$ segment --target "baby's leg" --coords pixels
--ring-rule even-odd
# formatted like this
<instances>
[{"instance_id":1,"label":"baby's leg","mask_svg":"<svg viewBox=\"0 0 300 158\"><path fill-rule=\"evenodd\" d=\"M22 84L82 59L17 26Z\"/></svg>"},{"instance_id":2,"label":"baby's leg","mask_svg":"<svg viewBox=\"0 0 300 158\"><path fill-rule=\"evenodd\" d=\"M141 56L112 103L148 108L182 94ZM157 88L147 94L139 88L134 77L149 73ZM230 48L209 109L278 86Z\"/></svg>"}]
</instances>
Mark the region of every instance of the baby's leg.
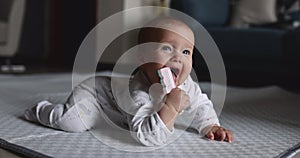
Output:
<instances>
[{"instance_id":1,"label":"baby's leg","mask_svg":"<svg viewBox=\"0 0 300 158\"><path fill-rule=\"evenodd\" d=\"M75 87L72 93L65 104L53 104L47 101L39 102L36 106L31 109L26 110L25 115L24 115L26 119L34 122L38 122L46 126L67 131L74 132L81 132L89 129L93 126L100 115L99 109L100 107L97 101L95 93L94 83L94 77L86 80L79 85Z\"/></svg>"}]
</instances>

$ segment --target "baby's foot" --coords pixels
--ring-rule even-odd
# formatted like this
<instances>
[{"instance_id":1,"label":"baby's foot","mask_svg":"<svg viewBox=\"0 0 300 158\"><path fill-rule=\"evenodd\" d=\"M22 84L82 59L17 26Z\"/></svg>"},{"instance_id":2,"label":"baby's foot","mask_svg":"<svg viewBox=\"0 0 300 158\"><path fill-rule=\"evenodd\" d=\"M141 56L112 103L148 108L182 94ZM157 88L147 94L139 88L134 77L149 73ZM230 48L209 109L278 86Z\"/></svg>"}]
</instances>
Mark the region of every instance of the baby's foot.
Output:
<instances>
[{"instance_id":1,"label":"baby's foot","mask_svg":"<svg viewBox=\"0 0 300 158\"><path fill-rule=\"evenodd\" d=\"M27 109L24 114L25 119L29 121L35 122L39 122L39 119L37 118L39 110L36 109L40 109L42 107L48 106L53 104L51 103L50 102L45 100L46 101L42 101L40 102L35 106L30 109Z\"/></svg>"}]
</instances>

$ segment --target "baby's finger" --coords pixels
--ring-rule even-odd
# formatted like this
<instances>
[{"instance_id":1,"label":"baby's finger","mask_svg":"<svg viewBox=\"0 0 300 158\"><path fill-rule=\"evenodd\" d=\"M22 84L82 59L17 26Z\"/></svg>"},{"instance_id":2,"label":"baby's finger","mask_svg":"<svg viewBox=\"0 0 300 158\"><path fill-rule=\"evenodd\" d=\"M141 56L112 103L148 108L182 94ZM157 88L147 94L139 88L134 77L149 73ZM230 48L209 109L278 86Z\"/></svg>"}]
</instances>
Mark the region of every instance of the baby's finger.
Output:
<instances>
[{"instance_id":1,"label":"baby's finger","mask_svg":"<svg viewBox=\"0 0 300 158\"><path fill-rule=\"evenodd\" d=\"M233 131L227 130L227 140L230 144L233 140L233 136L232 132Z\"/></svg>"},{"instance_id":2,"label":"baby's finger","mask_svg":"<svg viewBox=\"0 0 300 158\"><path fill-rule=\"evenodd\" d=\"M217 132L218 136L220 141L224 141L226 137L226 133L223 129L219 129Z\"/></svg>"},{"instance_id":3,"label":"baby's finger","mask_svg":"<svg viewBox=\"0 0 300 158\"><path fill-rule=\"evenodd\" d=\"M212 131L210 131L206 136L208 139L213 140L214 140L214 135Z\"/></svg>"}]
</instances>

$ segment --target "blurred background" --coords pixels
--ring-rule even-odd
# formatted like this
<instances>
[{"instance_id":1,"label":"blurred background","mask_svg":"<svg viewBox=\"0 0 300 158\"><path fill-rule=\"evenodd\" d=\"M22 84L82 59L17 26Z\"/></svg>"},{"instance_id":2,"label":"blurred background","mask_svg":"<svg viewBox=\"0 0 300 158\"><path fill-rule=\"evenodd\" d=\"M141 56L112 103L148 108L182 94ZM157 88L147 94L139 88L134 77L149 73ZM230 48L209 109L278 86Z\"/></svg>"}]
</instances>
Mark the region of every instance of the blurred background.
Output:
<instances>
[{"instance_id":1,"label":"blurred background","mask_svg":"<svg viewBox=\"0 0 300 158\"><path fill-rule=\"evenodd\" d=\"M298 0L142 0L90 0L86 1L82 0L77 1L65 0L0 0L0 61L2 74L22 74L64 72L71 72L76 54L81 43L90 30L104 19L115 13L127 9L142 6L158 6L169 7L183 12L191 16L201 23L209 32L219 48L224 60L229 85L250 86L256 86L276 84L291 90L299 90L300 67L300 4ZM138 30L132 30L113 41L105 51L97 70L111 70L115 61L128 49L135 45L135 38ZM203 81L209 81L210 77L205 62L199 53L194 53L194 68L199 79ZM132 20L143 20L143 17L135 19L125 16L122 20L125 25L129 25ZM161 10L152 10L158 14L168 14Z\"/></svg>"}]
</instances>

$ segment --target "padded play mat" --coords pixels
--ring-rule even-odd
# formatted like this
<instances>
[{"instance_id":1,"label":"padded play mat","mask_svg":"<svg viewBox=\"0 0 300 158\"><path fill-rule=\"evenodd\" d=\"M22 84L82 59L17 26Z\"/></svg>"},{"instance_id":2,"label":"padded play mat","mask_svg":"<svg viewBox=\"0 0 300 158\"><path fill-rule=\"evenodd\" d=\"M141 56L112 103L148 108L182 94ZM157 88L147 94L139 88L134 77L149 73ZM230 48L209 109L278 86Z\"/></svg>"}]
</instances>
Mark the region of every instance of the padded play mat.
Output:
<instances>
[{"instance_id":1,"label":"padded play mat","mask_svg":"<svg viewBox=\"0 0 300 158\"><path fill-rule=\"evenodd\" d=\"M20 152L26 154L34 154L38 157L76 157L80 158L85 157L172 157L236 157L240 158L245 157L290 157L298 151L300 140L300 94L292 93L275 86L260 87L252 88L228 87L227 90L225 105L220 116L221 125L234 131L234 142L230 143L214 141L209 141L201 137L192 131L185 131L180 137L170 144L154 150L148 151L132 152L120 150L112 147L96 139L91 132L75 133L70 133L52 129L26 121L22 117L24 110L33 106L36 102L47 99L53 102L64 102L71 91L72 78L72 74L40 74L36 75L0 75L0 148L9 149L13 152ZM210 83L200 83L202 90L210 94ZM113 143L120 142L111 137ZM140 145L138 148L147 148Z\"/></svg>"}]
</instances>

